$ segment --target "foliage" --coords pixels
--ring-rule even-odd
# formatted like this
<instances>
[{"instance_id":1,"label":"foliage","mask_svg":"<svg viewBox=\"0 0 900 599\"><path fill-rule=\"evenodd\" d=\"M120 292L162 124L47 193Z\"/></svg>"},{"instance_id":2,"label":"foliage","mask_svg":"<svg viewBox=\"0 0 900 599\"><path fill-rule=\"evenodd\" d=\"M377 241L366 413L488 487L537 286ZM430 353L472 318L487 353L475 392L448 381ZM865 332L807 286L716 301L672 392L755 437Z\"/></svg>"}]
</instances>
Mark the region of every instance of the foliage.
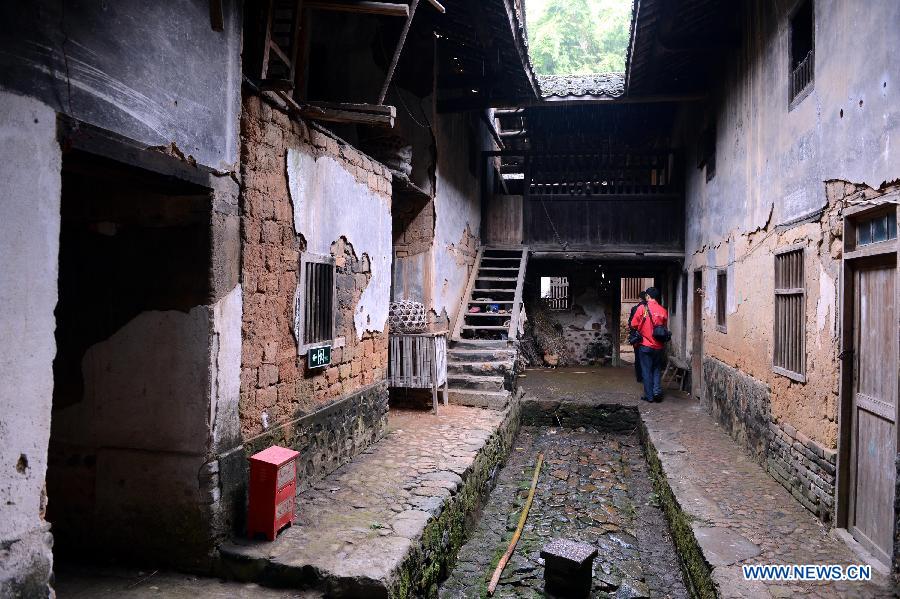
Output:
<instances>
[{"instance_id":1,"label":"foliage","mask_svg":"<svg viewBox=\"0 0 900 599\"><path fill-rule=\"evenodd\" d=\"M623 72L629 35L631 12L631 0L528 0L526 11L529 22L528 30L531 60L537 74L545 75Z\"/></svg>"}]
</instances>

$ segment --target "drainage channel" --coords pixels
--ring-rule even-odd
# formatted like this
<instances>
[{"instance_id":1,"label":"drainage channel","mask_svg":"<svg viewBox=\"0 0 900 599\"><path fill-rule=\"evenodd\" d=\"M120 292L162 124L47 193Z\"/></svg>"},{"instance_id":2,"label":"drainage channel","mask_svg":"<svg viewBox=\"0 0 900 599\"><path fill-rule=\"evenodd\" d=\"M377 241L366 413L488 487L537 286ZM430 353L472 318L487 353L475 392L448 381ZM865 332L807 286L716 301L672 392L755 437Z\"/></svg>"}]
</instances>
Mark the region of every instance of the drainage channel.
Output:
<instances>
[{"instance_id":1,"label":"drainage channel","mask_svg":"<svg viewBox=\"0 0 900 599\"><path fill-rule=\"evenodd\" d=\"M572 427L522 426L507 460L497 476L496 484L482 510L480 520L459 553L454 569L440 587L440 598L486 597L489 578L512 536L526 498L537 455L544 452L544 463L531 511L515 553L503 573L494 597L544 597L544 567L540 549L554 538L563 538L590 544L599 551L593 563L592 597L636 598L641 597L688 597L675 547L652 483L640 439L635 411L633 428L624 431L622 426L609 427L602 424Z\"/></svg>"}]
</instances>

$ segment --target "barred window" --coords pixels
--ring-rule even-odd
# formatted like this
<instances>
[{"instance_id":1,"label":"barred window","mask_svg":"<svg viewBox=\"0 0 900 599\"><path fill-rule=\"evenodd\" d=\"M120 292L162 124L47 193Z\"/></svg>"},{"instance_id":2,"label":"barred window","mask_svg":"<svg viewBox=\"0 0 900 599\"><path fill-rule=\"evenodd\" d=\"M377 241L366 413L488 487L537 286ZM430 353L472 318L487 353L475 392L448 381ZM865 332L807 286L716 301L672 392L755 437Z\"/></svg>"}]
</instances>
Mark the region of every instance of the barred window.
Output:
<instances>
[{"instance_id":1,"label":"barred window","mask_svg":"<svg viewBox=\"0 0 900 599\"><path fill-rule=\"evenodd\" d=\"M716 308L717 328L720 332L727 333L727 320L726 316L727 300L727 270L722 269L717 271L716 302Z\"/></svg>"},{"instance_id":2,"label":"barred window","mask_svg":"<svg viewBox=\"0 0 900 599\"><path fill-rule=\"evenodd\" d=\"M569 307L569 283L567 277L541 277L541 297L551 310L567 310Z\"/></svg>"},{"instance_id":3,"label":"barred window","mask_svg":"<svg viewBox=\"0 0 900 599\"><path fill-rule=\"evenodd\" d=\"M803 248L783 250L775 254L775 301L773 370L779 374L801 382L805 382L805 302L804 257Z\"/></svg>"},{"instance_id":4,"label":"barred window","mask_svg":"<svg viewBox=\"0 0 900 599\"><path fill-rule=\"evenodd\" d=\"M301 258L295 313L295 331L298 341L298 352L305 353L310 347L330 341L334 338L335 278L335 263L333 257L304 253Z\"/></svg>"}]
</instances>

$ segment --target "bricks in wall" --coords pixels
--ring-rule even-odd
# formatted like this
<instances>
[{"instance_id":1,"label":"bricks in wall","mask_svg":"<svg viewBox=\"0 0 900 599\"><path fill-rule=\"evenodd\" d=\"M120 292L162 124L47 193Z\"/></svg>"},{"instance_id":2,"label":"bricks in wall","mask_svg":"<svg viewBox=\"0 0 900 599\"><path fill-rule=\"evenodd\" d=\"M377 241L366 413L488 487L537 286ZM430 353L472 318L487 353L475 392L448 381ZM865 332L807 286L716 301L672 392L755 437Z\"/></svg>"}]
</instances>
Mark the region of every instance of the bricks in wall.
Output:
<instances>
[{"instance_id":1,"label":"bricks in wall","mask_svg":"<svg viewBox=\"0 0 900 599\"><path fill-rule=\"evenodd\" d=\"M301 235L295 234L286 170L287 148L301 148L314 155L330 155L372 192L390 198L391 174L385 167L324 132L292 118L257 95L244 96L241 124L242 146L241 174L242 180L241 209L242 260L241 271L244 300L240 416L242 436L247 442L264 433L263 416L265 412L270 430L303 417L386 379L387 365L387 331L357 336L352 318L371 276L367 256L357 256L349 239L334 239L331 248L336 264L337 307L335 336L344 346L333 349L332 364L324 369L306 370L305 357L297 355L297 343L293 333L294 303L300 256L306 245ZM365 426L376 427L374 420Z\"/></svg>"}]
</instances>

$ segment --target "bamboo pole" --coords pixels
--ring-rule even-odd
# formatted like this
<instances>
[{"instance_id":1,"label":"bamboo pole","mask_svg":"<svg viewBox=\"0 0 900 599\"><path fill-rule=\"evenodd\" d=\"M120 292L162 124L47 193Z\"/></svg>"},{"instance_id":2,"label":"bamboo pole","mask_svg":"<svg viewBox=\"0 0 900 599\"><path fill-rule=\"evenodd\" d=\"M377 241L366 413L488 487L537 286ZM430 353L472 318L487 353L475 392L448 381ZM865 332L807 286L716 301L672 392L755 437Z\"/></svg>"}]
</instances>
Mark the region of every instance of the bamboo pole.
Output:
<instances>
[{"instance_id":1,"label":"bamboo pole","mask_svg":"<svg viewBox=\"0 0 900 599\"><path fill-rule=\"evenodd\" d=\"M539 475L543 460L543 453L539 453L528 497L519 519L518 525L506 551L502 557L495 570L488 586L488 595L493 595L503 570L514 552L515 548L523 530L534 496Z\"/></svg>"}]
</instances>

